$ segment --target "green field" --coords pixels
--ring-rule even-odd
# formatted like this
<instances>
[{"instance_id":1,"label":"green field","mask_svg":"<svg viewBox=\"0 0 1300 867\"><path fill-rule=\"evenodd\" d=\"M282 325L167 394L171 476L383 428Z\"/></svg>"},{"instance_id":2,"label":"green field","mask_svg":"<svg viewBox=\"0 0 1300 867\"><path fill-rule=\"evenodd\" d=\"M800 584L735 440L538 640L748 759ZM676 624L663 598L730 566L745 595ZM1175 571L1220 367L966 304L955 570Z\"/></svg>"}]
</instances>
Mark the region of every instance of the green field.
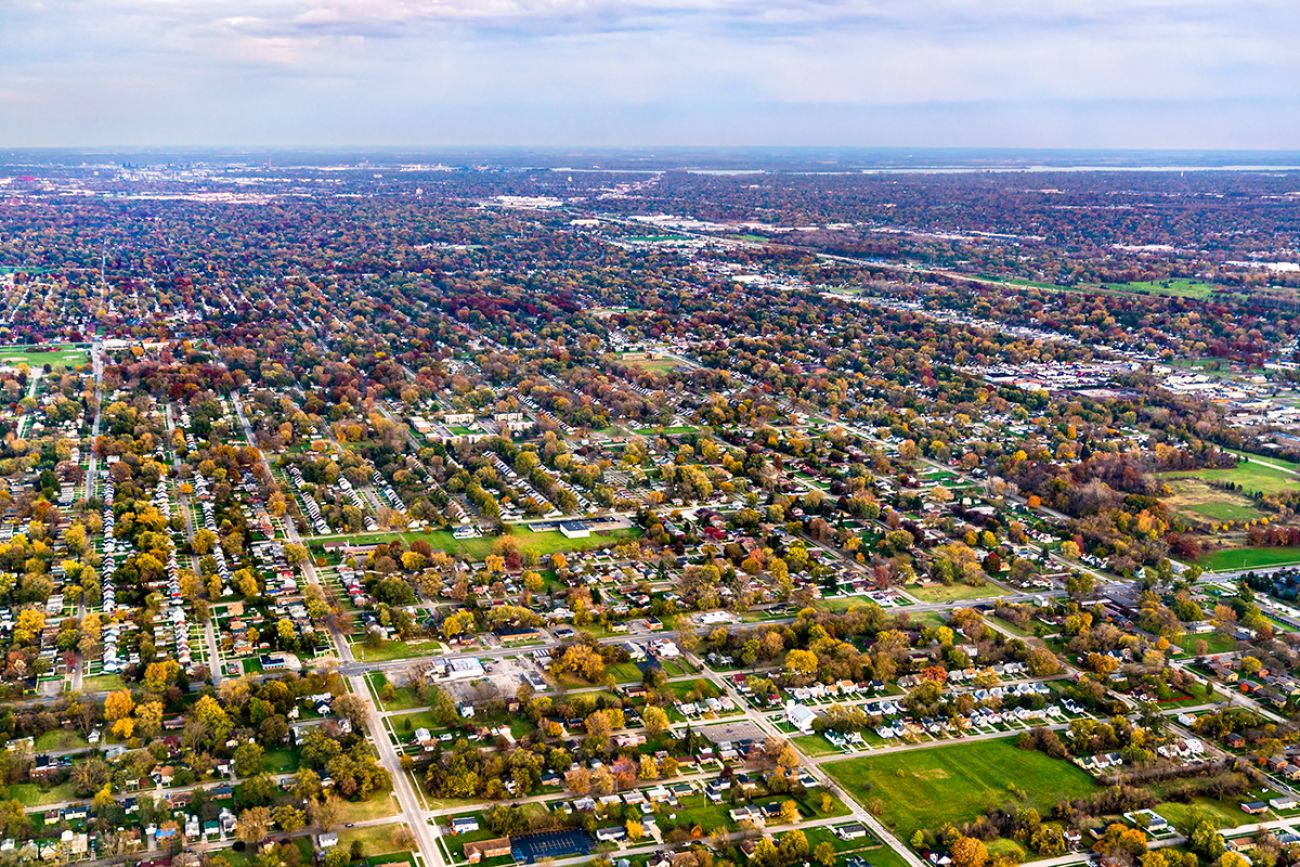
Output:
<instances>
[{"instance_id":1,"label":"green field","mask_svg":"<svg viewBox=\"0 0 1300 867\"><path fill-rule=\"evenodd\" d=\"M637 243L660 243L691 240L689 236L673 234L660 234L656 235L629 236L624 240Z\"/></svg>"},{"instance_id":2,"label":"green field","mask_svg":"<svg viewBox=\"0 0 1300 867\"><path fill-rule=\"evenodd\" d=\"M0 365L17 365L25 362L30 368L42 368L48 363L52 369L68 368L90 363L87 351L72 345L36 346L8 346L0 347Z\"/></svg>"},{"instance_id":3,"label":"green field","mask_svg":"<svg viewBox=\"0 0 1300 867\"><path fill-rule=\"evenodd\" d=\"M383 818L391 815L395 816L400 813L400 809L394 797L387 791L373 793L366 801L344 801L341 818L342 822L360 822Z\"/></svg>"},{"instance_id":4,"label":"green field","mask_svg":"<svg viewBox=\"0 0 1300 867\"><path fill-rule=\"evenodd\" d=\"M652 436L665 435L667 436L694 433L698 432L700 428L690 425L680 425L676 426L655 428L651 427L634 429L633 433L639 436Z\"/></svg>"},{"instance_id":5,"label":"green field","mask_svg":"<svg viewBox=\"0 0 1300 867\"><path fill-rule=\"evenodd\" d=\"M272 774L291 773L296 772L301 764L296 750L284 749L266 751L263 756L263 770Z\"/></svg>"},{"instance_id":6,"label":"green field","mask_svg":"<svg viewBox=\"0 0 1300 867\"><path fill-rule=\"evenodd\" d=\"M388 854L405 850L392 844L392 837L395 831L403 825L400 821L395 823L353 828L340 831L338 846L349 850L354 841L359 841L362 847L361 852L366 857Z\"/></svg>"},{"instance_id":7,"label":"green field","mask_svg":"<svg viewBox=\"0 0 1300 867\"><path fill-rule=\"evenodd\" d=\"M47 752L55 750L65 750L89 746L85 737L78 732L62 729L54 729L41 735L35 739L34 748L39 752Z\"/></svg>"},{"instance_id":8,"label":"green field","mask_svg":"<svg viewBox=\"0 0 1300 867\"><path fill-rule=\"evenodd\" d=\"M382 709L387 711L408 710L423 706L423 701L414 687L408 686L394 686L394 693L392 699L385 701L382 697L383 689L391 680L382 672L370 672L367 677L376 698L382 705Z\"/></svg>"},{"instance_id":9,"label":"green field","mask_svg":"<svg viewBox=\"0 0 1300 867\"><path fill-rule=\"evenodd\" d=\"M485 536L467 539L455 539L449 530L341 534L311 537L310 542L314 547L326 542L343 542L360 545L385 543L398 538L408 545L416 539L423 539L435 550L441 550L471 560L480 561L492 553L499 539L509 537L516 542L521 553L535 552L541 558L558 552L587 551L613 545L620 541L639 537L641 531L637 528L620 529L609 533L594 533L586 538L570 539L557 530L534 532L522 525L507 525L502 536Z\"/></svg>"},{"instance_id":10,"label":"green field","mask_svg":"<svg viewBox=\"0 0 1300 867\"><path fill-rule=\"evenodd\" d=\"M1232 469L1204 469L1191 472L1177 472L1162 474L1162 478L1173 479L1200 479L1206 481L1229 482L1239 485L1244 492L1266 494L1300 490L1300 477L1289 471L1295 469L1295 465L1281 459L1253 457L1238 453L1245 459Z\"/></svg>"},{"instance_id":11,"label":"green field","mask_svg":"<svg viewBox=\"0 0 1300 867\"><path fill-rule=\"evenodd\" d=\"M27 783L16 783L8 787L8 797L19 801L26 807L30 808L43 806L77 799L71 783L64 783L45 789L35 783Z\"/></svg>"},{"instance_id":12,"label":"green field","mask_svg":"<svg viewBox=\"0 0 1300 867\"><path fill-rule=\"evenodd\" d=\"M1196 562L1205 569L1213 572L1232 571L1255 568L1288 565L1300 563L1300 547L1242 547L1219 549L1208 553L1199 558Z\"/></svg>"},{"instance_id":13,"label":"green field","mask_svg":"<svg viewBox=\"0 0 1300 867\"><path fill-rule=\"evenodd\" d=\"M656 356L652 353L640 352L628 352L620 354L619 359L622 363L627 364L648 372L661 373L667 373L682 366L681 362L675 359Z\"/></svg>"},{"instance_id":14,"label":"green field","mask_svg":"<svg viewBox=\"0 0 1300 867\"><path fill-rule=\"evenodd\" d=\"M357 660L369 662L385 661L431 655L441 655L444 651L444 645L435 639L425 641L385 641L373 647L363 641L352 643L352 651Z\"/></svg>"},{"instance_id":15,"label":"green field","mask_svg":"<svg viewBox=\"0 0 1300 867\"><path fill-rule=\"evenodd\" d=\"M1060 800L1084 796L1096 789L1096 783L1086 773L1068 762L1052 758L1041 752L1016 749L1012 739L998 739L941 747L909 750L826 763L821 766L864 806L880 801L879 817L906 840L918 829L936 829L946 823L961 823L973 820L988 809L1010 803L1038 808L1044 814ZM1023 801L1007 787L1014 785L1025 793Z\"/></svg>"},{"instance_id":16,"label":"green field","mask_svg":"<svg viewBox=\"0 0 1300 867\"><path fill-rule=\"evenodd\" d=\"M1248 521L1263 517L1266 513L1259 509L1243 495L1214 488L1205 479L1174 474L1164 478L1171 491L1167 501L1171 507L1193 519L1201 518L1216 521ZM1225 472L1238 472L1233 470Z\"/></svg>"},{"instance_id":17,"label":"green field","mask_svg":"<svg viewBox=\"0 0 1300 867\"><path fill-rule=\"evenodd\" d=\"M1103 288L1118 292L1202 299L1208 298L1220 288L1214 284L1182 278L1173 278L1157 281L1140 281L1103 284Z\"/></svg>"},{"instance_id":18,"label":"green field","mask_svg":"<svg viewBox=\"0 0 1300 867\"><path fill-rule=\"evenodd\" d=\"M936 603L996 597L1008 592L991 582L979 587L961 583L956 583L951 585L938 585L924 586L917 584L906 585L902 589L908 594L923 602Z\"/></svg>"},{"instance_id":19,"label":"green field","mask_svg":"<svg viewBox=\"0 0 1300 867\"><path fill-rule=\"evenodd\" d=\"M1197 642L1204 641L1207 647L1207 653L1216 654L1230 651L1235 648L1236 643L1233 638L1224 636L1216 632L1195 634L1187 633L1180 636L1175 643L1188 653L1195 653Z\"/></svg>"},{"instance_id":20,"label":"green field","mask_svg":"<svg viewBox=\"0 0 1300 867\"><path fill-rule=\"evenodd\" d=\"M1099 288L1113 292L1204 299L1209 298L1214 292L1227 288L1206 282L1182 278L1174 278L1150 281L1133 281L1121 283L1106 283L1096 287L1084 285L1066 285L1023 278L985 275L979 275L977 278L1010 285L1061 291L1084 292L1094 291Z\"/></svg>"}]
</instances>

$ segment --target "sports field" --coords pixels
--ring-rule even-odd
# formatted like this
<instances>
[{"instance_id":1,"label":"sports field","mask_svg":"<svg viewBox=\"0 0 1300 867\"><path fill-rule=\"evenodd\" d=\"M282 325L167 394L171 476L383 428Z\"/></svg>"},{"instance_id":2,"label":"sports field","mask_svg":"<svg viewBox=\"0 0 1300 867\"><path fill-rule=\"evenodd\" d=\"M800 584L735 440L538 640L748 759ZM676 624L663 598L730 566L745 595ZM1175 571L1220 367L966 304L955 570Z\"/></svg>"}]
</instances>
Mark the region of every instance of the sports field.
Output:
<instances>
[{"instance_id":1,"label":"sports field","mask_svg":"<svg viewBox=\"0 0 1300 867\"><path fill-rule=\"evenodd\" d=\"M626 352L619 356L620 362L649 372L660 373L667 373L682 366L680 362L675 359L659 356L652 353L642 352Z\"/></svg>"},{"instance_id":2,"label":"sports field","mask_svg":"<svg viewBox=\"0 0 1300 867\"><path fill-rule=\"evenodd\" d=\"M1255 568L1288 565L1300 563L1300 548L1292 547L1242 547L1220 549L1207 553L1197 560L1197 564L1209 571L1232 571Z\"/></svg>"},{"instance_id":3,"label":"sports field","mask_svg":"<svg viewBox=\"0 0 1300 867\"><path fill-rule=\"evenodd\" d=\"M961 823L973 820L988 809L1005 804L1034 807L1045 813L1061 799L1072 799L1092 793L1098 786L1084 771L1065 761L1054 759L1041 752L1019 750L1011 738L973 742L942 747L907 750L828 763L821 766L865 807L878 803L880 818L906 840L918 829L936 829L946 823Z\"/></svg>"},{"instance_id":4,"label":"sports field","mask_svg":"<svg viewBox=\"0 0 1300 867\"><path fill-rule=\"evenodd\" d=\"M42 368L48 363L52 369L64 369L89 363L89 356L85 349L69 345L29 346L0 346L0 365L16 365L25 363L31 368Z\"/></svg>"}]
</instances>

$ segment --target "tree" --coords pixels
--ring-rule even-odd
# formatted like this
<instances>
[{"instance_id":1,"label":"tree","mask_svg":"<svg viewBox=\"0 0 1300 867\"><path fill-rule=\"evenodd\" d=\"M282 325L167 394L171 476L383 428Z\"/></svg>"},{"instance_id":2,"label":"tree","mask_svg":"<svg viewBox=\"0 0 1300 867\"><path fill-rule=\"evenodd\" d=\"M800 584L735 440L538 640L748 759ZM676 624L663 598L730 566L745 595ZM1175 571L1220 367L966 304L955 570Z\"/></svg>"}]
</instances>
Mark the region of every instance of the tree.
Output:
<instances>
[{"instance_id":1,"label":"tree","mask_svg":"<svg viewBox=\"0 0 1300 867\"><path fill-rule=\"evenodd\" d=\"M247 844L254 845L261 843L270 833L272 826L272 819L271 810L264 806L256 806L245 809L239 814L236 832L238 839Z\"/></svg>"},{"instance_id":2,"label":"tree","mask_svg":"<svg viewBox=\"0 0 1300 867\"><path fill-rule=\"evenodd\" d=\"M159 732L161 728L163 713L163 704L158 701L149 701L137 705L135 709L136 731L143 738L151 737Z\"/></svg>"},{"instance_id":3,"label":"tree","mask_svg":"<svg viewBox=\"0 0 1300 867\"><path fill-rule=\"evenodd\" d=\"M290 804L284 804L273 807L271 813L276 826L287 833L291 833L305 827L307 820L306 813Z\"/></svg>"},{"instance_id":4,"label":"tree","mask_svg":"<svg viewBox=\"0 0 1300 867\"><path fill-rule=\"evenodd\" d=\"M1104 834L1093 846L1093 851L1106 856L1125 856L1129 858L1137 858L1147 850L1147 838L1145 832L1138 828L1134 828L1118 823L1112 823L1107 828Z\"/></svg>"},{"instance_id":5,"label":"tree","mask_svg":"<svg viewBox=\"0 0 1300 867\"><path fill-rule=\"evenodd\" d=\"M830 842L822 842L816 846L813 852L813 857L816 862L824 867L833 867L836 858L836 854L834 848Z\"/></svg>"},{"instance_id":6,"label":"tree","mask_svg":"<svg viewBox=\"0 0 1300 867\"><path fill-rule=\"evenodd\" d=\"M105 698L104 715L106 720L113 722L129 717L135 707L135 703L129 688L112 692Z\"/></svg>"},{"instance_id":7,"label":"tree","mask_svg":"<svg viewBox=\"0 0 1300 867\"><path fill-rule=\"evenodd\" d=\"M590 791L592 782L591 777L591 773L584 767L579 766L571 769L565 775L565 785L566 789L578 795L585 795Z\"/></svg>"},{"instance_id":8,"label":"tree","mask_svg":"<svg viewBox=\"0 0 1300 867\"><path fill-rule=\"evenodd\" d=\"M811 676L816 674L818 669L818 660L816 654L806 650L792 649L787 654L784 667L789 671L798 675Z\"/></svg>"},{"instance_id":9,"label":"tree","mask_svg":"<svg viewBox=\"0 0 1300 867\"><path fill-rule=\"evenodd\" d=\"M953 867L984 867L988 860L988 853L984 843L977 838L961 836L951 845L951 858Z\"/></svg>"},{"instance_id":10,"label":"tree","mask_svg":"<svg viewBox=\"0 0 1300 867\"><path fill-rule=\"evenodd\" d=\"M803 831L796 829L782 834L777 843L778 854L782 864L794 864L806 860L809 854L810 848L806 836Z\"/></svg>"},{"instance_id":11,"label":"tree","mask_svg":"<svg viewBox=\"0 0 1300 867\"><path fill-rule=\"evenodd\" d=\"M242 744L235 749L232 757L235 774L241 778L254 775L261 771L264 752L263 748L256 742L250 741Z\"/></svg>"},{"instance_id":12,"label":"tree","mask_svg":"<svg viewBox=\"0 0 1300 867\"><path fill-rule=\"evenodd\" d=\"M669 730L669 720L667 714L661 707L651 705L646 707L643 713L643 720L646 733L648 737L655 737Z\"/></svg>"},{"instance_id":13,"label":"tree","mask_svg":"<svg viewBox=\"0 0 1300 867\"><path fill-rule=\"evenodd\" d=\"M1030 843L1035 852L1046 857L1052 857L1065 854L1066 848L1066 842L1064 834L1060 827L1056 825L1045 824L1040 826L1032 833Z\"/></svg>"},{"instance_id":14,"label":"tree","mask_svg":"<svg viewBox=\"0 0 1300 867\"><path fill-rule=\"evenodd\" d=\"M328 832L338 825L343 815L344 805L341 799L334 795L329 795L318 801L309 802L309 814L313 825L323 832Z\"/></svg>"},{"instance_id":15,"label":"tree","mask_svg":"<svg viewBox=\"0 0 1300 867\"><path fill-rule=\"evenodd\" d=\"M799 822L801 818L797 803L793 800L786 800L781 803L780 810L780 822L783 824L795 824Z\"/></svg>"},{"instance_id":16,"label":"tree","mask_svg":"<svg viewBox=\"0 0 1300 867\"><path fill-rule=\"evenodd\" d=\"M1226 851L1226 843L1213 824L1203 819L1196 823L1189 837L1190 848L1208 861L1218 860Z\"/></svg>"},{"instance_id":17,"label":"tree","mask_svg":"<svg viewBox=\"0 0 1300 867\"><path fill-rule=\"evenodd\" d=\"M76 794L80 797L87 797L101 788L109 782L110 774L110 769L106 762L96 756L92 756L73 765L70 776L70 781Z\"/></svg>"},{"instance_id":18,"label":"tree","mask_svg":"<svg viewBox=\"0 0 1300 867\"><path fill-rule=\"evenodd\" d=\"M180 673L180 665L173 660L164 660L150 663L146 666L143 679L146 689L151 692L160 694L165 691L169 683L173 681Z\"/></svg>"}]
</instances>

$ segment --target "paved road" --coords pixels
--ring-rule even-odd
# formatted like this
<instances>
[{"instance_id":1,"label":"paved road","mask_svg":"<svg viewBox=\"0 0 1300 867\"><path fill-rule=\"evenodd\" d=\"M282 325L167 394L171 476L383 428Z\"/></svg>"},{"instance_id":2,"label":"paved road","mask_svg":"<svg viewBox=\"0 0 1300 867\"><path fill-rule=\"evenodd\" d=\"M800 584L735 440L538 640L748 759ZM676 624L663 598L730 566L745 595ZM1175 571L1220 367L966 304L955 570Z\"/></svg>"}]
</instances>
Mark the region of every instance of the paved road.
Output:
<instances>
[{"instance_id":1,"label":"paved road","mask_svg":"<svg viewBox=\"0 0 1300 867\"><path fill-rule=\"evenodd\" d=\"M410 777L401 766L400 759L390 739L368 689L362 671L346 674L351 690L366 704L366 723L382 764L389 773L393 782L393 792L417 842L418 853L425 867L447 867L436 841L436 829L431 827L421 806ZM331 634L342 669L356 663L347 639L337 629L331 628ZM257 442L237 394L232 394L232 404L249 444L257 447ZM309 583L323 587L310 558L303 562L304 575ZM291 517L282 522L290 543L301 543L301 538ZM272 470L263 452L258 448L259 454L268 473ZM408 660L404 662L408 667L413 662Z\"/></svg>"},{"instance_id":2,"label":"paved road","mask_svg":"<svg viewBox=\"0 0 1300 867\"><path fill-rule=\"evenodd\" d=\"M101 427L103 361L102 356L102 340L97 335L92 343L90 352L94 383L94 399L95 405L88 451L88 464L85 478L84 499L89 500L93 497L97 468L97 458L95 447ZM79 693L83 686L86 660L79 649L76 653L76 664L71 676L71 689L73 693ZM86 612L84 597L78 603L78 620L84 619Z\"/></svg>"}]
</instances>

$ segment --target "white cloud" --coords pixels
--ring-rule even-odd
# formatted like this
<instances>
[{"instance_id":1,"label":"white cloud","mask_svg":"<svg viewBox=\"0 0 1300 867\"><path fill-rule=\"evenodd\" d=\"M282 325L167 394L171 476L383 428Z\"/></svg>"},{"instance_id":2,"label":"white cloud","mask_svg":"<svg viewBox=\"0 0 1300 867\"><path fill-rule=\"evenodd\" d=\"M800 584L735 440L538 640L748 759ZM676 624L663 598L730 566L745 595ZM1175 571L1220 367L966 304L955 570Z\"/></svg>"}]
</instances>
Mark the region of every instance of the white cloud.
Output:
<instances>
[{"instance_id":1,"label":"white cloud","mask_svg":"<svg viewBox=\"0 0 1300 867\"><path fill-rule=\"evenodd\" d=\"M1059 144L1089 144L1125 136L1151 144L1300 143L1294 135L1300 56L1286 41L1300 28L1300 7L1291 0L1000 0L798 0L762 3L743 0L168 0L0 0L0 122L0 143L100 136L103 141L172 134L188 140L265 141L295 133L339 141L446 140L472 135L521 143L569 134L614 141L733 140L868 143L906 131L919 144L949 144L957 116L963 130L1000 129L1010 145L1051 132ZM1205 121L1224 114L1228 105L1236 127L1221 130ZM1140 128L1147 118L1163 120L1165 131Z\"/></svg>"}]
</instances>

